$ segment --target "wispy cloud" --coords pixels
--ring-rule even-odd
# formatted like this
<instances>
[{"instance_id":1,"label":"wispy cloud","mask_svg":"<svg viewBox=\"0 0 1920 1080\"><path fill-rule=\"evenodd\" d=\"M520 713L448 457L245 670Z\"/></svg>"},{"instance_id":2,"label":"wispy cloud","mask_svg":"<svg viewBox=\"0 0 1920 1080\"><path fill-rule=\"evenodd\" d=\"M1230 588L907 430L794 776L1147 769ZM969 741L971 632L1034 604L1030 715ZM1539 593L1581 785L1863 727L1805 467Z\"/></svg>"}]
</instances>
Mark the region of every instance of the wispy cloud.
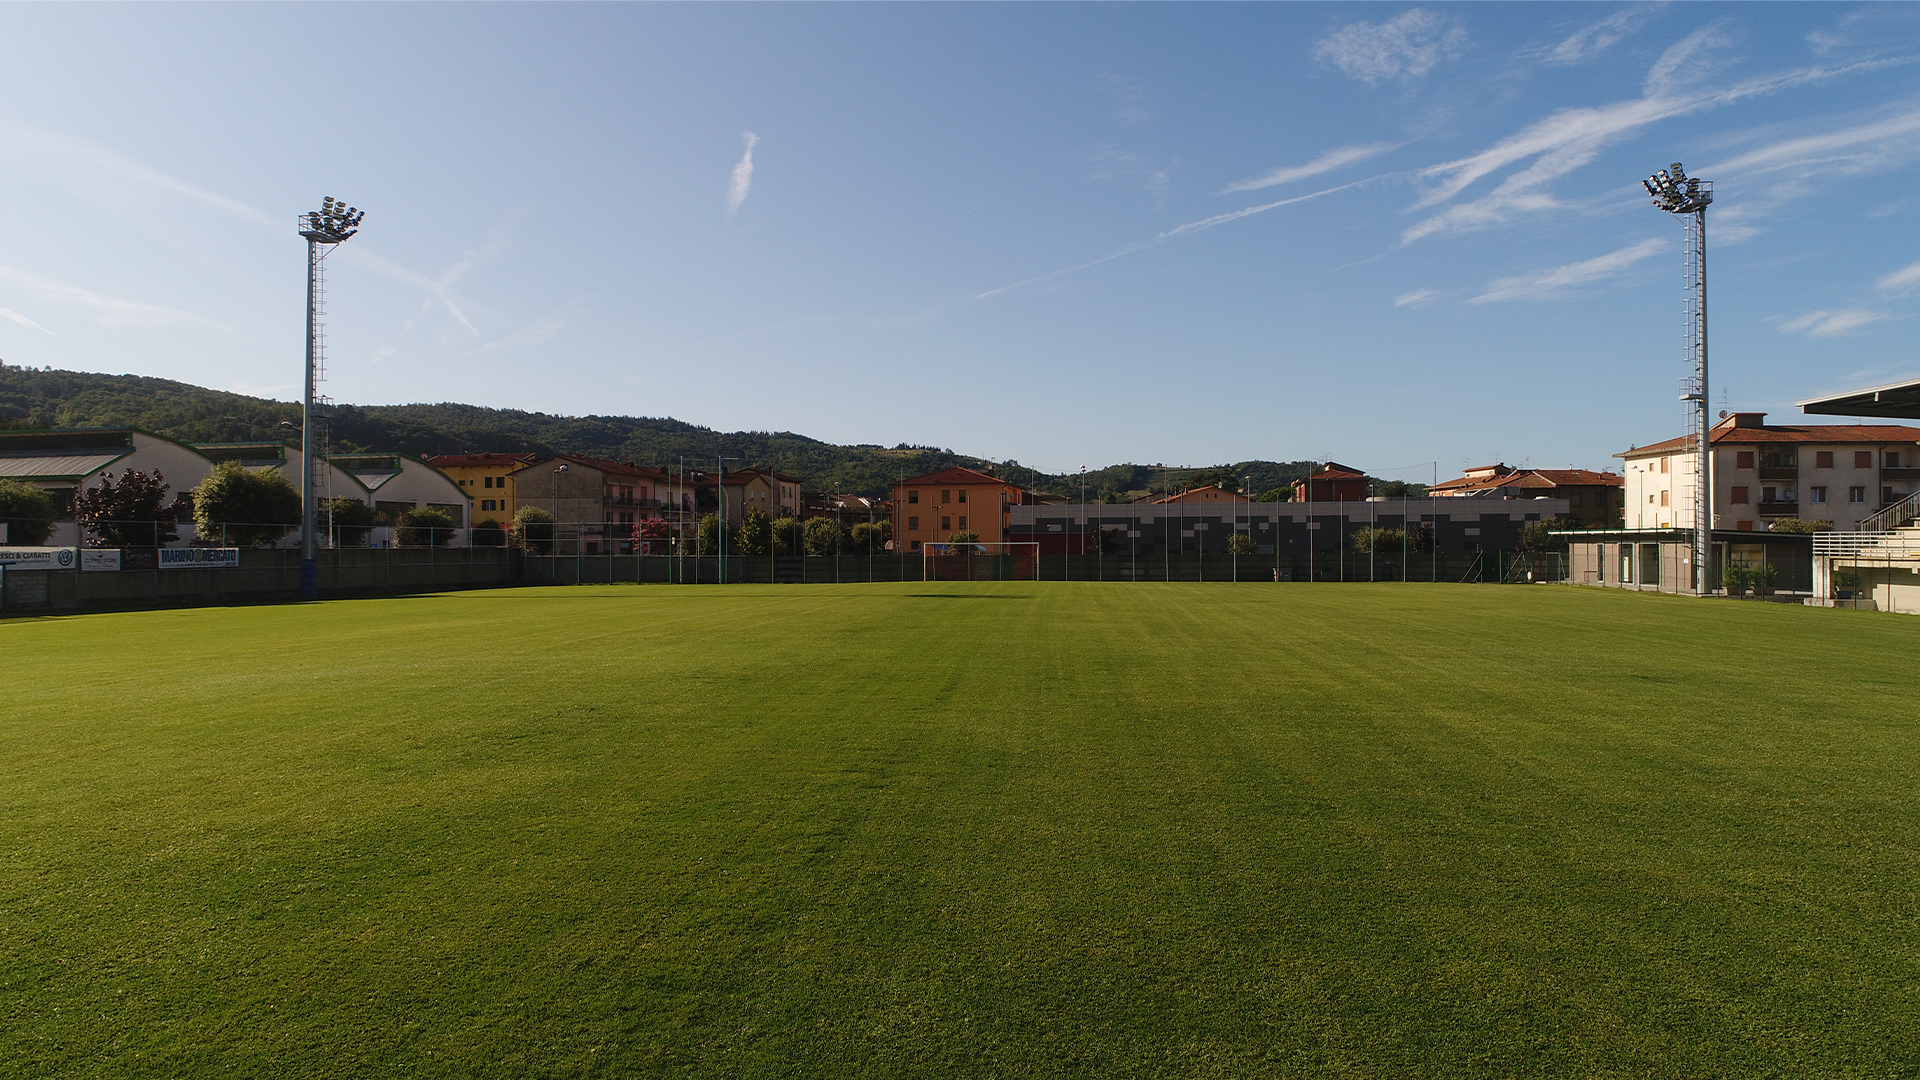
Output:
<instances>
[{"instance_id":1,"label":"wispy cloud","mask_svg":"<svg viewBox=\"0 0 1920 1080\"><path fill-rule=\"evenodd\" d=\"M1577 287L1613 278L1640 261L1669 250L1668 240L1653 238L1598 257L1528 274L1500 278L1488 283L1480 293L1467 301L1470 305L1517 300L1536 301L1556 298Z\"/></svg>"},{"instance_id":2,"label":"wispy cloud","mask_svg":"<svg viewBox=\"0 0 1920 1080\"><path fill-rule=\"evenodd\" d=\"M1879 279L1876 286L1882 291L1895 294L1903 294L1920 285L1920 261Z\"/></svg>"},{"instance_id":3,"label":"wispy cloud","mask_svg":"<svg viewBox=\"0 0 1920 1080\"><path fill-rule=\"evenodd\" d=\"M155 327L185 323L210 328L226 329L223 324L194 313L156 305L110 297L9 267L0 266L0 281L14 285L46 300L78 306L98 312L101 324Z\"/></svg>"},{"instance_id":4,"label":"wispy cloud","mask_svg":"<svg viewBox=\"0 0 1920 1080\"><path fill-rule=\"evenodd\" d=\"M280 228L288 227L291 218L274 216L246 202L212 192L155 169L92 140L47 130L0 116L0 141L24 152L43 167L49 167L68 181L70 191L119 216L170 218L178 215L151 215L150 210L183 200L252 222Z\"/></svg>"},{"instance_id":5,"label":"wispy cloud","mask_svg":"<svg viewBox=\"0 0 1920 1080\"><path fill-rule=\"evenodd\" d=\"M1406 307L1419 307L1429 305L1439 298L1442 294L1441 290L1429 288L1423 288L1401 294L1395 298L1394 303L1395 308Z\"/></svg>"},{"instance_id":6,"label":"wispy cloud","mask_svg":"<svg viewBox=\"0 0 1920 1080\"><path fill-rule=\"evenodd\" d=\"M1475 230L1505 223L1515 214L1560 209L1563 205L1547 188L1551 182L1591 163L1601 150L1654 123L1805 83L1819 81L1900 61L1867 61L1833 68L1811 67L1746 80L1721 89L1699 89L1691 86L1698 72L1711 69L1702 62L1702 53L1726 43L1718 27L1708 25L1669 48L1646 76L1642 97L1600 106L1560 110L1472 156L1430 167L1421 175L1433 185L1413 206L1417 211L1452 201L1473 184L1495 172L1531 160L1482 198L1451 207L1404 230L1401 240L1408 243L1435 234Z\"/></svg>"},{"instance_id":7,"label":"wispy cloud","mask_svg":"<svg viewBox=\"0 0 1920 1080\"><path fill-rule=\"evenodd\" d=\"M1135 242L1094 260L990 290L977 295L976 300L984 299L1036 284L1057 279L1157 245L1178 237L1188 235L1285 206L1300 203L1388 178L1395 174L1382 174L1315 192L1232 211L1174 227L1159 234L1151 240Z\"/></svg>"},{"instance_id":8,"label":"wispy cloud","mask_svg":"<svg viewBox=\"0 0 1920 1080\"><path fill-rule=\"evenodd\" d=\"M1783 323L1778 328L1781 333L1798 334L1816 338L1825 338L1839 336L1858 328L1890 317L1888 313L1859 308L1834 311L1815 311Z\"/></svg>"},{"instance_id":9,"label":"wispy cloud","mask_svg":"<svg viewBox=\"0 0 1920 1080\"><path fill-rule=\"evenodd\" d=\"M40 331L49 335L58 337L59 335L25 316L5 308L0 308L0 318L4 318L28 328Z\"/></svg>"},{"instance_id":10,"label":"wispy cloud","mask_svg":"<svg viewBox=\"0 0 1920 1080\"><path fill-rule=\"evenodd\" d=\"M1750 174L1804 169L1866 171L1902 164L1920 155L1920 107L1893 116L1836 131L1785 140L1740 155L1710 167L1715 175Z\"/></svg>"},{"instance_id":11,"label":"wispy cloud","mask_svg":"<svg viewBox=\"0 0 1920 1080\"><path fill-rule=\"evenodd\" d=\"M571 322L575 314L591 297L582 297L564 305L558 310L532 322L519 330L480 347L476 352L495 352L539 345L555 336Z\"/></svg>"},{"instance_id":12,"label":"wispy cloud","mask_svg":"<svg viewBox=\"0 0 1920 1080\"><path fill-rule=\"evenodd\" d=\"M1458 54L1466 44L1467 32L1449 19L1415 7L1378 26L1361 20L1339 28L1315 44L1315 57L1371 85L1390 78L1409 79L1424 76L1441 62Z\"/></svg>"},{"instance_id":13,"label":"wispy cloud","mask_svg":"<svg viewBox=\"0 0 1920 1080\"><path fill-rule=\"evenodd\" d=\"M1224 189L1223 193L1258 190L1328 173L1368 159L1396 148L1397 144L1378 142L1340 147L1326 151L1313 161L1302 165L1277 168L1259 177L1235 182Z\"/></svg>"},{"instance_id":14,"label":"wispy cloud","mask_svg":"<svg viewBox=\"0 0 1920 1080\"><path fill-rule=\"evenodd\" d=\"M727 218L731 221L748 196L754 171L753 150L760 138L754 133L749 131L743 134L745 149L742 159L733 167L727 198Z\"/></svg>"},{"instance_id":15,"label":"wispy cloud","mask_svg":"<svg viewBox=\"0 0 1920 1080\"><path fill-rule=\"evenodd\" d=\"M1664 5L1658 4L1629 6L1620 10L1604 19L1581 28L1551 48L1535 50L1527 54L1548 63L1565 65L1581 62L1594 56L1633 33Z\"/></svg>"}]
</instances>

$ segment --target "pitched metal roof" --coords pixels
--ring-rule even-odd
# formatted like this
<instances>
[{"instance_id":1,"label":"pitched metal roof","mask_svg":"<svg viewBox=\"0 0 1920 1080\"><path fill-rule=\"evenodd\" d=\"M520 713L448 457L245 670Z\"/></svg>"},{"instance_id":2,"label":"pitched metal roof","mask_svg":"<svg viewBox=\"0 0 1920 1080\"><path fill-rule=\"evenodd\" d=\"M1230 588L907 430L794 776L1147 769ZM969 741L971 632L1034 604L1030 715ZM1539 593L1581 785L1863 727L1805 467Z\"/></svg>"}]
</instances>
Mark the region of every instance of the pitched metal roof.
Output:
<instances>
[{"instance_id":1,"label":"pitched metal roof","mask_svg":"<svg viewBox=\"0 0 1920 1080\"><path fill-rule=\"evenodd\" d=\"M28 456L0 456L0 477L15 478L74 479L91 474L130 454L129 449L116 453L103 453L68 455Z\"/></svg>"}]
</instances>

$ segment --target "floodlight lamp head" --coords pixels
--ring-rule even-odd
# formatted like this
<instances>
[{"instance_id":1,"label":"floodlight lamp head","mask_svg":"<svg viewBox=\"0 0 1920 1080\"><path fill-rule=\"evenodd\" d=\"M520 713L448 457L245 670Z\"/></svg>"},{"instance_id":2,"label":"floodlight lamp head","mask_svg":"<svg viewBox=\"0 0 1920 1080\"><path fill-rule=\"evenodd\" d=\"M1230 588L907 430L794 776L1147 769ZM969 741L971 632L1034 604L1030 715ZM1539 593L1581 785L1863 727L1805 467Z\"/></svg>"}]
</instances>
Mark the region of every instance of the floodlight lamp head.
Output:
<instances>
[{"instance_id":1,"label":"floodlight lamp head","mask_svg":"<svg viewBox=\"0 0 1920 1080\"><path fill-rule=\"evenodd\" d=\"M299 234L313 241L329 244L342 243L356 233L365 213L329 196L324 198L320 210L299 216Z\"/></svg>"}]
</instances>

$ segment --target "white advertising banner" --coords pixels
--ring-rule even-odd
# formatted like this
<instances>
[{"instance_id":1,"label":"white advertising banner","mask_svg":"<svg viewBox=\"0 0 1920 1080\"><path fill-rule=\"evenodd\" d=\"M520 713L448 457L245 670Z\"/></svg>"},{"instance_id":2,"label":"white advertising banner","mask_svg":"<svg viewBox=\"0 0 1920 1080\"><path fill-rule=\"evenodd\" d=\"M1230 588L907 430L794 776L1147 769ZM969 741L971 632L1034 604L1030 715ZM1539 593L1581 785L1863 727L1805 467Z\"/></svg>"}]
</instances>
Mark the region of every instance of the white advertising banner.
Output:
<instances>
[{"instance_id":1,"label":"white advertising banner","mask_svg":"<svg viewBox=\"0 0 1920 1080\"><path fill-rule=\"evenodd\" d=\"M81 553L81 563L83 571L116 571L121 569L121 550L116 549L83 549Z\"/></svg>"},{"instance_id":2,"label":"white advertising banner","mask_svg":"<svg viewBox=\"0 0 1920 1080\"><path fill-rule=\"evenodd\" d=\"M0 548L0 563L13 563L11 571L71 571L73 564L81 560L81 550L77 548Z\"/></svg>"},{"instance_id":3,"label":"white advertising banner","mask_svg":"<svg viewBox=\"0 0 1920 1080\"><path fill-rule=\"evenodd\" d=\"M0 551L0 561L12 564L9 569L24 570L72 569L78 560L78 549L70 547L2 547Z\"/></svg>"},{"instance_id":4,"label":"white advertising banner","mask_svg":"<svg viewBox=\"0 0 1920 1080\"><path fill-rule=\"evenodd\" d=\"M240 548L227 548L187 547L183 548L163 548L158 551L158 568L163 569L206 568L238 568Z\"/></svg>"}]
</instances>

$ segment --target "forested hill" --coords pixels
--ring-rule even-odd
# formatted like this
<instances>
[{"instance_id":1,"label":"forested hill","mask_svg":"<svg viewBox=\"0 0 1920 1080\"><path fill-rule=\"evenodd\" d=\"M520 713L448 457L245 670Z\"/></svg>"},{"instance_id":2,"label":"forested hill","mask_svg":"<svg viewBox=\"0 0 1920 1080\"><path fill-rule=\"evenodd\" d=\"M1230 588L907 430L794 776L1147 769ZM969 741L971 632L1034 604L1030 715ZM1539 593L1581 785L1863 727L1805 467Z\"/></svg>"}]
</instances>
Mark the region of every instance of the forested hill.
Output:
<instances>
[{"instance_id":1,"label":"forested hill","mask_svg":"<svg viewBox=\"0 0 1920 1080\"><path fill-rule=\"evenodd\" d=\"M463 452L569 452L665 468L685 458L689 467L712 469L719 454L735 458L741 466L771 468L800 478L805 488L881 495L892 481L956 465L983 467L987 460L932 447L831 444L789 432L720 432L668 418L613 416L572 417L451 403L386 406L336 405L330 434L335 452L396 451L417 456ZM283 439L295 435L300 406L157 378L32 369L0 364L0 424L17 427L139 427L189 443ZM1249 475L1256 493L1280 486L1310 471L1314 463L1253 461L1197 469L1123 463L1085 474L1088 498L1115 498L1129 492L1178 488L1185 482L1227 481ZM1078 497L1081 476L1044 474L1009 461L996 463L1001 476L1029 488Z\"/></svg>"}]
</instances>

